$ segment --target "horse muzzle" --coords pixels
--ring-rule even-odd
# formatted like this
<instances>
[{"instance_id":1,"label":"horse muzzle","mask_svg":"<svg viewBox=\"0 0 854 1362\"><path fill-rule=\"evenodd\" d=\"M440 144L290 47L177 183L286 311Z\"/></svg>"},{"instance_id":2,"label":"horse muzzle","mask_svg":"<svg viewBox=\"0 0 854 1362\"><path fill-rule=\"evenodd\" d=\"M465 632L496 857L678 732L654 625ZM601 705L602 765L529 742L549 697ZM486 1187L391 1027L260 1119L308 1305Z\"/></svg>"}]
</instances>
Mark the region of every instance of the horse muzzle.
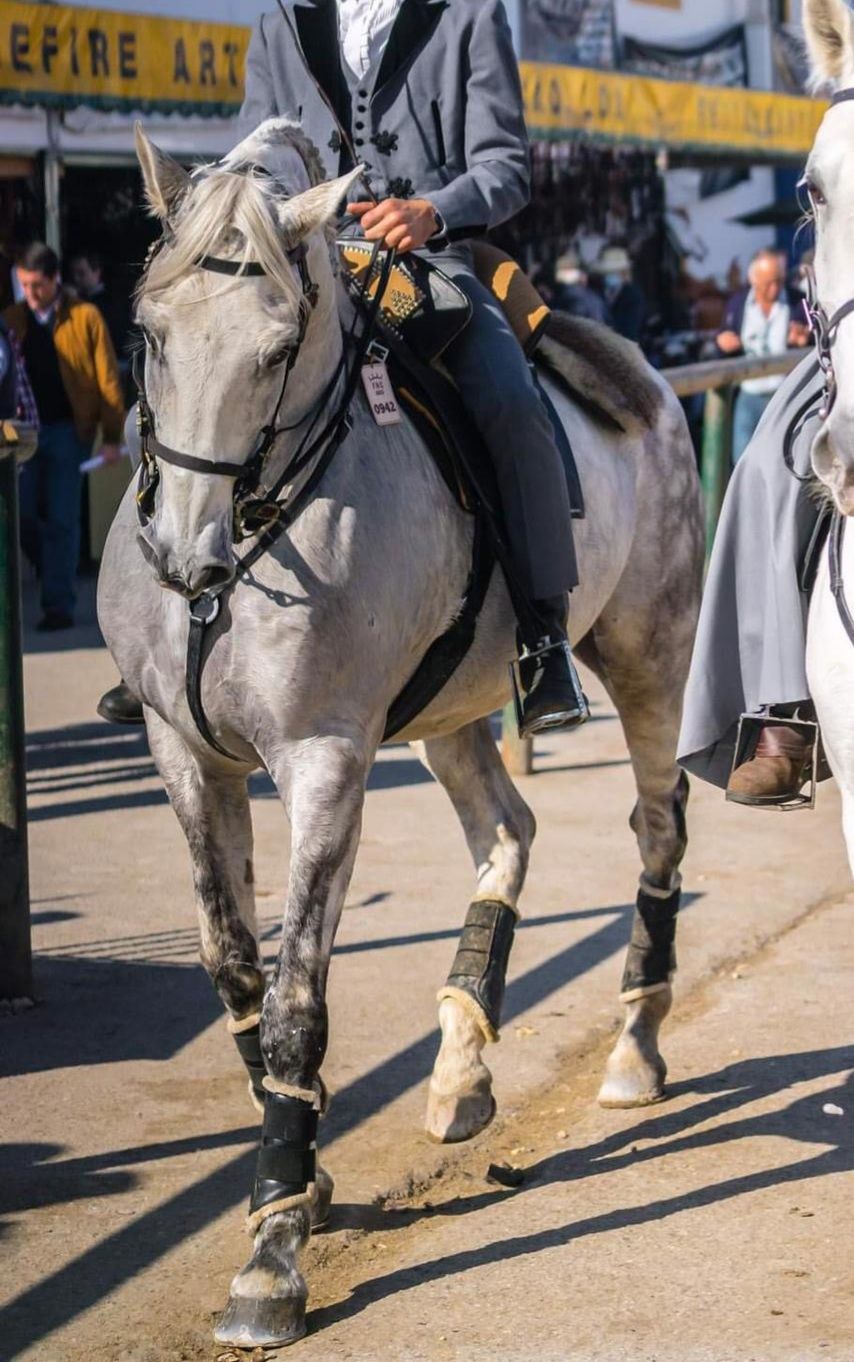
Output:
<instances>
[{"instance_id":1,"label":"horse muzzle","mask_svg":"<svg viewBox=\"0 0 854 1362\"><path fill-rule=\"evenodd\" d=\"M233 556L204 555L199 553L177 554L173 550L160 548L143 530L137 535L140 548L161 586L191 601L206 592L215 594L225 588L235 579L236 567Z\"/></svg>"}]
</instances>

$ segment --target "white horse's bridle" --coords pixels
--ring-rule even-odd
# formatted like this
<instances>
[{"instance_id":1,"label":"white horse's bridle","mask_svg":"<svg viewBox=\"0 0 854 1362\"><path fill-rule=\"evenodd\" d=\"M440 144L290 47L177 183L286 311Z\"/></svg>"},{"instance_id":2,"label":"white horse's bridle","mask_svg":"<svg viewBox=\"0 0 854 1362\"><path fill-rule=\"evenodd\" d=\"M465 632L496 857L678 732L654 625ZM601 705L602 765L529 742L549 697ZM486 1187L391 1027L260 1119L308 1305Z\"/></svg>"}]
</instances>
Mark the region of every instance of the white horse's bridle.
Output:
<instances>
[{"instance_id":1,"label":"white horse's bridle","mask_svg":"<svg viewBox=\"0 0 854 1362\"><path fill-rule=\"evenodd\" d=\"M848 299L830 317L818 298L815 271L810 265L805 272L808 290L804 305L813 339L817 358L824 377L824 394L819 416L822 421L827 420L835 403L838 391L833 362L833 348L842 322L854 313L854 298ZM813 186L806 175L797 187L805 193L809 204L808 215L816 223L818 205L815 198ZM836 93L831 100L831 107L854 100L854 88L846 88Z\"/></svg>"}]
</instances>

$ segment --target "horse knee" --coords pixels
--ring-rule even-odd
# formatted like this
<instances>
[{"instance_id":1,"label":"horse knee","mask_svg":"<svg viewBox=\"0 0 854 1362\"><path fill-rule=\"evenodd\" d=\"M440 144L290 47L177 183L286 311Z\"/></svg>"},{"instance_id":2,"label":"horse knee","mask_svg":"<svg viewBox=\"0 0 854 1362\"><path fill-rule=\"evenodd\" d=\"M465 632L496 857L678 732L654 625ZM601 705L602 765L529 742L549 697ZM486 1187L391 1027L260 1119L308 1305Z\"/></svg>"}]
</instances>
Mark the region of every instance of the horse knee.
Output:
<instances>
[{"instance_id":1,"label":"horse knee","mask_svg":"<svg viewBox=\"0 0 854 1362\"><path fill-rule=\"evenodd\" d=\"M235 903L226 900L226 896L220 895L217 907L222 911L211 912L209 903L200 914L201 933L200 956L203 966L227 1010L237 1019L259 1009L264 991L265 983L254 935L242 920Z\"/></svg>"},{"instance_id":2,"label":"horse knee","mask_svg":"<svg viewBox=\"0 0 854 1362\"><path fill-rule=\"evenodd\" d=\"M630 825L637 838L644 867L644 882L658 890L670 890L676 887L678 880L678 870L687 848L686 809L689 791L688 778L681 772L676 788L663 795L641 795L630 817Z\"/></svg>"},{"instance_id":3,"label":"horse knee","mask_svg":"<svg viewBox=\"0 0 854 1362\"><path fill-rule=\"evenodd\" d=\"M328 1042L328 1013L324 998L308 989L280 992L274 984L267 992L262 1009L261 1030L261 1047L268 1073L275 1080L303 1090L311 1090L314 1086L324 1059Z\"/></svg>"}]
</instances>

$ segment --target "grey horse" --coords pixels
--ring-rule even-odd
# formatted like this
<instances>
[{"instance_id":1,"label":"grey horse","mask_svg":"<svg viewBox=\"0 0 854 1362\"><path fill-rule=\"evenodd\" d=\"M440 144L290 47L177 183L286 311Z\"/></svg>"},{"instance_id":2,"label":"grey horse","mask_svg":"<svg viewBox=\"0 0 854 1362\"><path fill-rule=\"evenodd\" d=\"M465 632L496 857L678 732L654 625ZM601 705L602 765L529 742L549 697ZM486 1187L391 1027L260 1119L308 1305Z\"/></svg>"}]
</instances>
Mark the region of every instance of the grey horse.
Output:
<instances>
[{"instance_id":1,"label":"grey horse","mask_svg":"<svg viewBox=\"0 0 854 1362\"><path fill-rule=\"evenodd\" d=\"M470 565L472 530L409 420L380 428L357 399L349 433L299 517L247 573L234 579L236 562L253 544L232 543L234 478L162 462L151 515L140 524L132 488L122 503L106 544L99 585L99 621L116 664L144 704L150 748L190 847L201 936L201 955L238 1041L261 1035L254 1081L266 1115L250 1218L252 1258L234 1279L216 1339L235 1346L282 1345L304 1333L307 1290L298 1257L331 1192L331 1179L313 1165L314 1125L325 1092L319 1075L327 1044L326 981L333 941L358 846L366 781L384 732L389 706L459 610ZM695 462L680 406L635 348L590 323L578 323L585 351L572 354L549 341L552 361L588 400L573 404L559 382L548 385L579 457L588 511L577 536L582 585L573 598L572 623L577 654L600 675L621 714L639 794L632 820L644 868L623 990L627 1021L607 1068L599 1100L614 1106L639 1105L661 1097L665 1068L656 1039L671 1000L672 942L684 850L686 785L673 758L702 579L702 530ZM263 474L268 489L287 465L318 403L340 401L342 337L330 228L351 177L326 183L318 154L292 123L271 119L220 163L189 175L138 131L138 151L151 210L164 222L165 243L149 263L139 292L138 319L146 337L145 383L160 442L205 461L245 460L276 402L286 355L305 331L278 419L283 427ZM468 656L441 692L403 733L452 798L477 870L467 937L440 1003L441 1045L429 1087L427 1130L437 1140L469 1139L495 1112L483 1046L497 1035L494 983L478 976L478 962L500 974L507 960L491 954L499 912L514 923L536 824L500 762L487 717L507 701L516 625L503 579L495 572ZM264 978L256 936L248 775L262 766L270 773L291 823L291 855L280 951L269 982ZM189 602L204 591L220 592L221 612L203 672L202 697L211 733L231 757L220 755L200 734L184 696ZM211 256L261 265L233 279L198 266ZM299 242L318 295L309 312L292 259Z\"/></svg>"}]
</instances>

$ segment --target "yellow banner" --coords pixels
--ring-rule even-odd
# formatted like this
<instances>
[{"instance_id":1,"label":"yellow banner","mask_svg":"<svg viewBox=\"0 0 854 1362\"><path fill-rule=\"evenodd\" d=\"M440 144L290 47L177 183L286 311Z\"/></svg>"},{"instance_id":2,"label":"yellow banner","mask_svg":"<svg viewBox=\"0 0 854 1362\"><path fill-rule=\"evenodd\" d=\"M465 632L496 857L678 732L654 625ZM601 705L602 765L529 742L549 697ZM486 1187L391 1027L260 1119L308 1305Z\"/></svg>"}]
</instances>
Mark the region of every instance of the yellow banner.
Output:
<instances>
[{"instance_id":1,"label":"yellow banner","mask_svg":"<svg viewBox=\"0 0 854 1362\"><path fill-rule=\"evenodd\" d=\"M246 27L57 5L17 3L7 0L0 4L0 101L39 104L88 104L117 109L145 109L151 106L192 112L225 113L236 111L242 99L244 65L250 30Z\"/></svg>"},{"instance_id":2,"label":"yellow banner","mask_svg":"<svg viewBox=\"0 0 854 1362\"><path fill-rule=\"evenodd\" d=\"M828 105L822 101L765 92L666 81L579 68L524 62L520 63L528 124L534 134L550 137L583 133L595 137L676 148L726 148L768 159L805 157L812 145L819 124Z\"/></svg>"},{"instance_id":3,"label":"yellow banner","mask_svg":"<svg viewBox=\"0 0 854 1362\"><path fill-rule=\"evenodd\" d=\"M250 32L247 27L58 5L27 4L3 0L0 4L0 103L87 104L116 109L157 109L226 114L236 111L242 99L245 58ZM534 133L545 136L586 135L618 141L691 148L728 148L770 159L803 157L809 150L826 104L805 98L673 82L556 65L524 62L520 63L528 123Z\"/></svg>"}]
</instances>

